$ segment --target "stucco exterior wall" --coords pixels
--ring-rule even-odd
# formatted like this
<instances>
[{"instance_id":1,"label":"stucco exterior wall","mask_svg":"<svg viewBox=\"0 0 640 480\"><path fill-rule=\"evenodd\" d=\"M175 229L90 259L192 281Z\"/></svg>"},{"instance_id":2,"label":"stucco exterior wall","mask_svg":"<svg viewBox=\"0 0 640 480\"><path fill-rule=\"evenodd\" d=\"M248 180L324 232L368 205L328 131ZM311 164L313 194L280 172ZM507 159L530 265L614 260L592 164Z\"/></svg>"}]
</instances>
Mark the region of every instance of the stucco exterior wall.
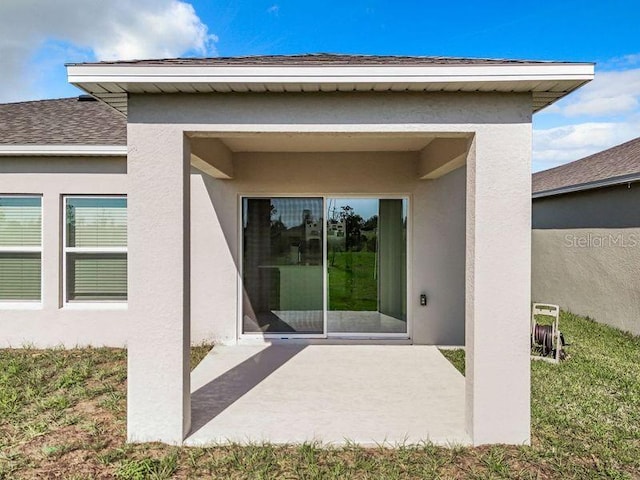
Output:
<instances>
[{"instance_id":1,"label":"stucco exterior wall","mask_svg":"<svg viewBox=\"0 0 640 480\"><path fill-rule=\"evenodd\" d=\"M418 156L415 152L351 153L242 153L234 155L235 179L217 180L193 169L191 177L192 272L191 335L193 344L211 340L232 344L238 337L238 247L239 196L243 194L358 195L407 195L410 200L410 277L408 282L412 340L416 343L462 345L464 340L465 167L435 180L419 180L416 175ZM428 121L428 131L473 131L477 126L459 121L526 121L522 106L529 96L426 94L410 94L376 95L358 94L313 95L295 96L283 106L282 95L140 96L132 98L131 121L172 121L173 128L203 130L223 124L223 129L251 130L251 122L261 121L277 126L293 114L303 130L314 121L314 129L326 121L347 130L375 114L388 122L371 130L413 131ZM61 294L62 225L61 196L67 194L128 194L126 158L80 158L15 157L0 160L2 193L42 193L44 226L43 251L43 304L41 310L0 310L3 344L16 346L29 343L39 346L86 344L120 346L127 343L127 310L63 308ZM180 123L188 120L208 122L187 128ZM428 294L428 307L419 306L420 293Z\"/></svg>"},{"instance_id":2,"label":"stucco exterior wall","mask_svg":"<svg viewBox=\"0 0 640 480\"><path fill-rule=\"evenodd\" d=\"M531 124L531 93L478 93L364 92L335 92L331 93L285 93L166 94L160 95L130 94L128 102L128 123L168 124L188 132L268 132L272 131L319 132L366 132L470 132L483 125L510 124L518 123Z\"/></svg>"},{"instance_id":3,"label":"stucco exterior wall","mask_svg":"<svg viewBox=\"0 0 640 480\"><path fill-rule=\"evenodd\" d=\"M236 157L236 180L218 180L193 169L191 179L192 239L192 300L191 337L194 344L212 340L221 343L234 343L237 338L237 281L241 271L238 266L239 196L243 194L357 195L406 195L410 198L411 247L412 257L409 299L411 304L414 343L464 345L464 233L465 169L461 168L437 180L417 180L417 153L268 154L241 154ZM126 346L129 326L128 310L84 308L80 305L71 309L62 307L62 209L61 197L68 194L128 194L125 158L71 158L21 157L1 159L0 193L30 193L43 195L43 308L24 310L0 309L0 328L3 345L17 347L28 343L41 347L61 345L72 347L78 345ZM419 307L419 294L428 293L429 307Z\"/></svg>"},{"instance_id":4,"label":"stucco exterior wall","mask_svg":"<svg viewBox=\"0 0 640 480\"><path fill-rule=\"evenodd\" d=\"M417 159L415 152L354 153L242 153L234 156L235 178L231 180L218 180L205 175L192 175L192 334L201 337L209 336L219 342L233 343L237 337L238 308L237 281L241 273L238 252L240 246L239 231L240 199L242 195L363 196L403 195L409 197L409 216L411 236L409 243L409 313L413 327L412 336L414 343L464 345L465 168L461 168L437 180L417 180ZM419 306L419 295L426 292L430 300L427 307Z\"/></svg>"},{"instance_id":5,"label":"stucco exterior wall","mask_svg":"<svg viewBox=\"0 0 640 480\"><path fill-rule=\"evenodd\" d=\"M236 153L234 157L234 180L217 180L207 176L192 177L192 334L194 338L211 338L221 342L233 342L237 335L237 282L240 271L237 264L239 195L256 193L281 194L408 194L412 197L413 249L409 302L412 308L414 342L419 343L464 344L464 230L465 195L464 168L434 181L418 181L415 154L406 154L410 161L398 161L403 154L360 154ZM348 93L314 94L291 94L131 95L129 99L129 122L170 127L186 133L210 134L214 136L261 132L324 133L366 132L379 134L489 131L488 136L501 135L499 125L512 125L529 131L531 118L530 94L492 94ZM426 308L416 305L421 292L427 293L430 302Z\"/></svg>"},{"instance_id":6,"label":"stucco exterior wall","mask_svg":"<svg viewBox=\"0 0 640 480\"><path fill-rule=\"evenodd\" d=\"M123 346L127 343L129 318L127 310L105 307L100 309L78 306L64 308L62 296L62 195L128 194L127 164L125 158L93 158L1 157L0 162L0 194L29 194L42 195L43 236L42 241L42 304L28 309L5 309L0 302L0 347L20 347L26 345L47 347L63 345L67 347L90 345L101 346Z\"/></svg>"},{"instance_id":7,"label":"stucco exterior wall","mask_svg":"<svg viewBox=\"0 0 640 480\"><path fill-rule=\"evenodd\" d=\"M637 267L640 263L640 210L634 207L640 200L640 187L636 184L631 184L533 200L532 262L532 299L536 301L554 303L569 311L591 317L597 321L640 335L640 278Z\"/></svg>"},{"instance_id":8,"label":"stucco exterior wall","mask_svg":"<svg viewBox=\"0 0 640 480\"><path fill-rule=\"evenodd\" d=\"M0 347L19 347L30 345L41 348L59 346L70 348L85 345L119 347L126 346L130 335L130 317L127 309L111 308L107 303L101 308L77 304L72 307L64 307L62 299L62 267L63 249L62 238L63 220L62 199L63 195L128 195L127 161L125 157L0 157L0 194L25 194L42 195L43 234L42 303L24 308L10 308L0 303ZM200 308L206 315L196 316L193 320L192 344L197 344L217 338L229 339L224 330L226 324L212 322L209 308ZM199 198L194 188L193 208L196 215L211 204L210 198ZM195 228L194 242L197 247L199 241L209 241L209 237L201 234L199 227L204 223L199 221ZM196 294L196 301L211 306L206 296L200 299ZM200 174L195 174L194 179L200 178ZM209 260L207 254L202 261Z\"/></svg>"},{"instance_id":9,"label":"stucco exterior wall","mask_svg":"<svg viewBox=\"0 0 640 480\"><path fill-rule=\"evenodd\" d=\"M368 134L376 135L454 133L473 135L474 141L466 169L465 270L465 319L467 428L475 444L494 443L528 443L530 436L529 336L531 227L530 174L531 140L531 94L461 94L377 93L294 94L129 95L129 132L136 131L139 136L129 149L144 147L137 154L151 166L158 161L165 170L167 161L177 167L182 160L177 153L165 154L147 146L155 139L193 135L219 137L227 135L312 133L321 135ZM164 330L155 336L160 342L150 345L141 343L129 350L130 363L148 365L154 361L158 348L178 357L182 347L177 334L186 328L187 316L159 324L146 314L145 323ZM265 191L283 187L282 169L286 166L286 155L268 154L278 169L265 170L255 163L266 154L237 154L235 174L238 182L258 181ZM176 417L182 415L183 427L188 430L188 416L182 414L184 405L170 393L157 400L164 402L162 407L140 416L154 426L131 430L128 436L136 440L182 441L179 435L167 435L163 428L168 404ZM147 378L139 376L135 394L128 398L142 410L147 404L144 389L147 383L153 391L173 392L181 380L188 380L188 374L178 379L175 367L170 376ZM233 270L233 251L237 242L229 242L226 227L219 228L213 223L206 227L222 247L221 260L225 269ZM229 223L228 215L237 215L237 208L231 208L230 201L237 202L237 195L220 193L221 200L212 202L221 225ZM313 176L295 189L325 193L331 185L310 166L304 166ZM386 182L404 182L406 164L395 161L393 173L379 188L392 190ZM155 241L154 231L140 231L135 248L139 254L145 243ZM139 306L153 306L157 296L151 292L136 299ZM137 288L155 283L153 274L136 276ZM346 175L331 188L347 188L352 191L360 182L347 181ZM380 180L370 176L375 164L368 164L366 185L376 186ZM150 197L155 197L157 185L140 183ZM237 188L230 182L214 186L214 192ZM170 297L172 310L178 311L182 299ZM300 172L287 170L287 177L300 178ZM196 273L190 278L195 285L201 277ZM158 211L154 205L147 205L147 213ZM226 302L223 311L231 312L232 305ZM181 279L176 270L173 281ZM220 202L230 208L217 208ZM447 198L442 191L436 198ZM207 187L199 187L202 196ZM351 162L341 162L348 169ZM229 282L219 287L229 289ZM198 296L208 291L206 285Z\"/></svg>"},{"instance_id":10,"label":"stucco exterior wall","mask_svg":"<svg viewBox=\"0 0 640 480\"><path fill-rule=\"evenodd\" d=\"M4 330L19 338L30 336L54 345L62 334L51 325L67 325L74 334L89 325L111 343L129 342L128 440L181 443L190 427L188 340L203 336L231 342L237 337L238 211L240 194L320 194L407 195L411 198L410 297L414 342L467 345L466 405L467 428L475 444L529 442L529 331L531 209L530 194L531 94L373 93L291 94L130 95L129 100L129 173L16 173L1 176L7 193L45 193L45 257L47 262L60 263L60 193L129 193L129 312L68 312L60 307L60 269L46 263L46 314L34 316L29 312L10 312ZM417 155L410 153L235 153L233 180L216 180L188 172L190 135L265 134L271 133L336 135L461 134L474 137L467 165L431 182L418 180ZM428 307L417 306L422 291L430 297ZM89 333L82 333L76 343L88 343ZM44 325L55 333L41 333Z\"/></svg>"},{"instance_id":11,"label":"stucco exterior wall","mask_svg":"<svg viewBox=\"0 0 640 480\"><path fill-rule=\"evenodd\" d=\"M531 240L530 164L531 150L531 126L526 124L496 124L479 130L473 141L467 163L466 248L466 304L465 308L466 384L467 426L475 444L502 443L528 444L530 433L530 348L529 329L531 272L530 268Z\"/></svg>"}]
</instances>

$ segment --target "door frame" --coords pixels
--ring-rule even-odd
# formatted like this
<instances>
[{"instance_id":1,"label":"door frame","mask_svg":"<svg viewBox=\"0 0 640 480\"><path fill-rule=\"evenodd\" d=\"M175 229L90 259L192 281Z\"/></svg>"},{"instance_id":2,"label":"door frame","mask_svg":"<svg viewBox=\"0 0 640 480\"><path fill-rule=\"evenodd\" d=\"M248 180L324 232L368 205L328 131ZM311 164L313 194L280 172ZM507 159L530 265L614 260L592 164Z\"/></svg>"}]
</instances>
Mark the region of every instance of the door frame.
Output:
<instances>
[{"instance_id":1,"label":"door frame","mask_svg":"<svg viewBox=\"0 0 640 480\"><path fill-rule=\"evenodd\" d=\"M237 246L238 250L237 281L237 339L243 343L252 343L263 340L284 341L307 340L352 340L357 341L370 340L374 341L395 340L411 341L413 334L413 306L410 300L411 296L413 271L412 270L413 244L412 199L410 194L406 193L379 194L373 193L356 194L350 193L294 193L246 192L237 194ZM244 240L243 229L243 200L251 198L263 199L274 198L322 198L323 224L323 260L322 264L323 272L323 334L316 334L260 333L256 332L244 333L243 328L243 310L244 288L243 281L244 271L243 244ZM327 240L326 218L327 210L327 202L328 198L353 199L404 199L407 203L406 276L407 333L329 333L327 313L328 309L328 277L326 244Z\"/></svg>"}]
</instances>

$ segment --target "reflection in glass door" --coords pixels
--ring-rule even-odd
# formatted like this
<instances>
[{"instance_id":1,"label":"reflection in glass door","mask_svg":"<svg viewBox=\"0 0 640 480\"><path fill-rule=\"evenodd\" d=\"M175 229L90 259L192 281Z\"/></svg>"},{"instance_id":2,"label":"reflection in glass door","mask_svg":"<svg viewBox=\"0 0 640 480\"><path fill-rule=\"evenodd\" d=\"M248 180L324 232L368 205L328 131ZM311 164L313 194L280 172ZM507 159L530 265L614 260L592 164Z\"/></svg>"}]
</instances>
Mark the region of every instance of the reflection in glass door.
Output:
<instances>
[{"instance_id":1,"label":"reflection in glass door","mask_svg":"<svg viewBox=\"0 0 640 480\"><path fill-rule=\"evenodd\" d=\"M287 334L324 334L323 296L323 198L244 198L242 218L243 226L243 333Z\"/></svg>"},{"instance_id":2,"label":"reflection in glass door","mask_svg":"<svg viewBox=\"0 0 640 480\"><path fill-rule=\"evenodd\" d=\"M407 204L406 199L351 198L329 198L327 202L327 246L327 322L328 334L407 334L406 296Z\"/></svg>"},{"instance_id":3,"label":"reflection in glass door","mask_svg":"<svg viewBox=\"0 0 640 480\"><path fill-rule=\"evenodd\" d=\"M249 334L302 335L323 336L328 335L407 335L407 199L355 198L312 198L272 197L268 198L244 198L242 202L242 331Z\"/></svg>"}]
</instances>

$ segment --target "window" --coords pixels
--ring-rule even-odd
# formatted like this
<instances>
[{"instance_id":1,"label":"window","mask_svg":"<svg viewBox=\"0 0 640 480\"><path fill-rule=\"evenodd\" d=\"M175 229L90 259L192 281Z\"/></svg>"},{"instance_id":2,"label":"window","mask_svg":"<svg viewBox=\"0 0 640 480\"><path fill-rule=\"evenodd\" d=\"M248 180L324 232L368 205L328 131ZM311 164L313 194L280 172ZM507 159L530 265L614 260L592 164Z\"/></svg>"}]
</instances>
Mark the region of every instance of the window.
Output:
<instances>
[{"instance_id":1,"label":"window","mask_svg":"<svg viewBox=\"0 0 640 480\"><path fill-rule=\"evenodd\" d=\"M41 302L41 277L42 237L42 202L40 196L0 196L0 302Z\"/></svg>"},{"instance_id":2,"label":"window","mask_svg":"<svg viewBox=\"0 0 640 480\"><path fill-rule=\"evenodd\" d=\"M127 301L127 197L65 197L65 204L65 298L66 302L101 302L105 301L122 302Z\"/></svg>"}]
</instances>

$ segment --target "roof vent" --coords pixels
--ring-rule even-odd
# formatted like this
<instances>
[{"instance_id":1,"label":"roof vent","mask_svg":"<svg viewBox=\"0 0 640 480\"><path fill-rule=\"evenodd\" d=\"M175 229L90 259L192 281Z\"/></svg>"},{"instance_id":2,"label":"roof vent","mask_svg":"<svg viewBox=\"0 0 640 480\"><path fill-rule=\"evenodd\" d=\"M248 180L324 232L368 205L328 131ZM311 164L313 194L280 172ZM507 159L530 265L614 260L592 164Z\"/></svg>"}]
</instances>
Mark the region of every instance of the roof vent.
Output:
<instances>
[{"instance_id":1,"label":"roof vent","mask_svg":"<svg viewBox=\"0 0 640 480\"><path fill-rule=\"evenodd\" d=\"M78 101L81 102L89 102L96 101L98 100L94 97L90 95L86 94L83 94L78 96Z\"/></svg>"}]
</instances>

